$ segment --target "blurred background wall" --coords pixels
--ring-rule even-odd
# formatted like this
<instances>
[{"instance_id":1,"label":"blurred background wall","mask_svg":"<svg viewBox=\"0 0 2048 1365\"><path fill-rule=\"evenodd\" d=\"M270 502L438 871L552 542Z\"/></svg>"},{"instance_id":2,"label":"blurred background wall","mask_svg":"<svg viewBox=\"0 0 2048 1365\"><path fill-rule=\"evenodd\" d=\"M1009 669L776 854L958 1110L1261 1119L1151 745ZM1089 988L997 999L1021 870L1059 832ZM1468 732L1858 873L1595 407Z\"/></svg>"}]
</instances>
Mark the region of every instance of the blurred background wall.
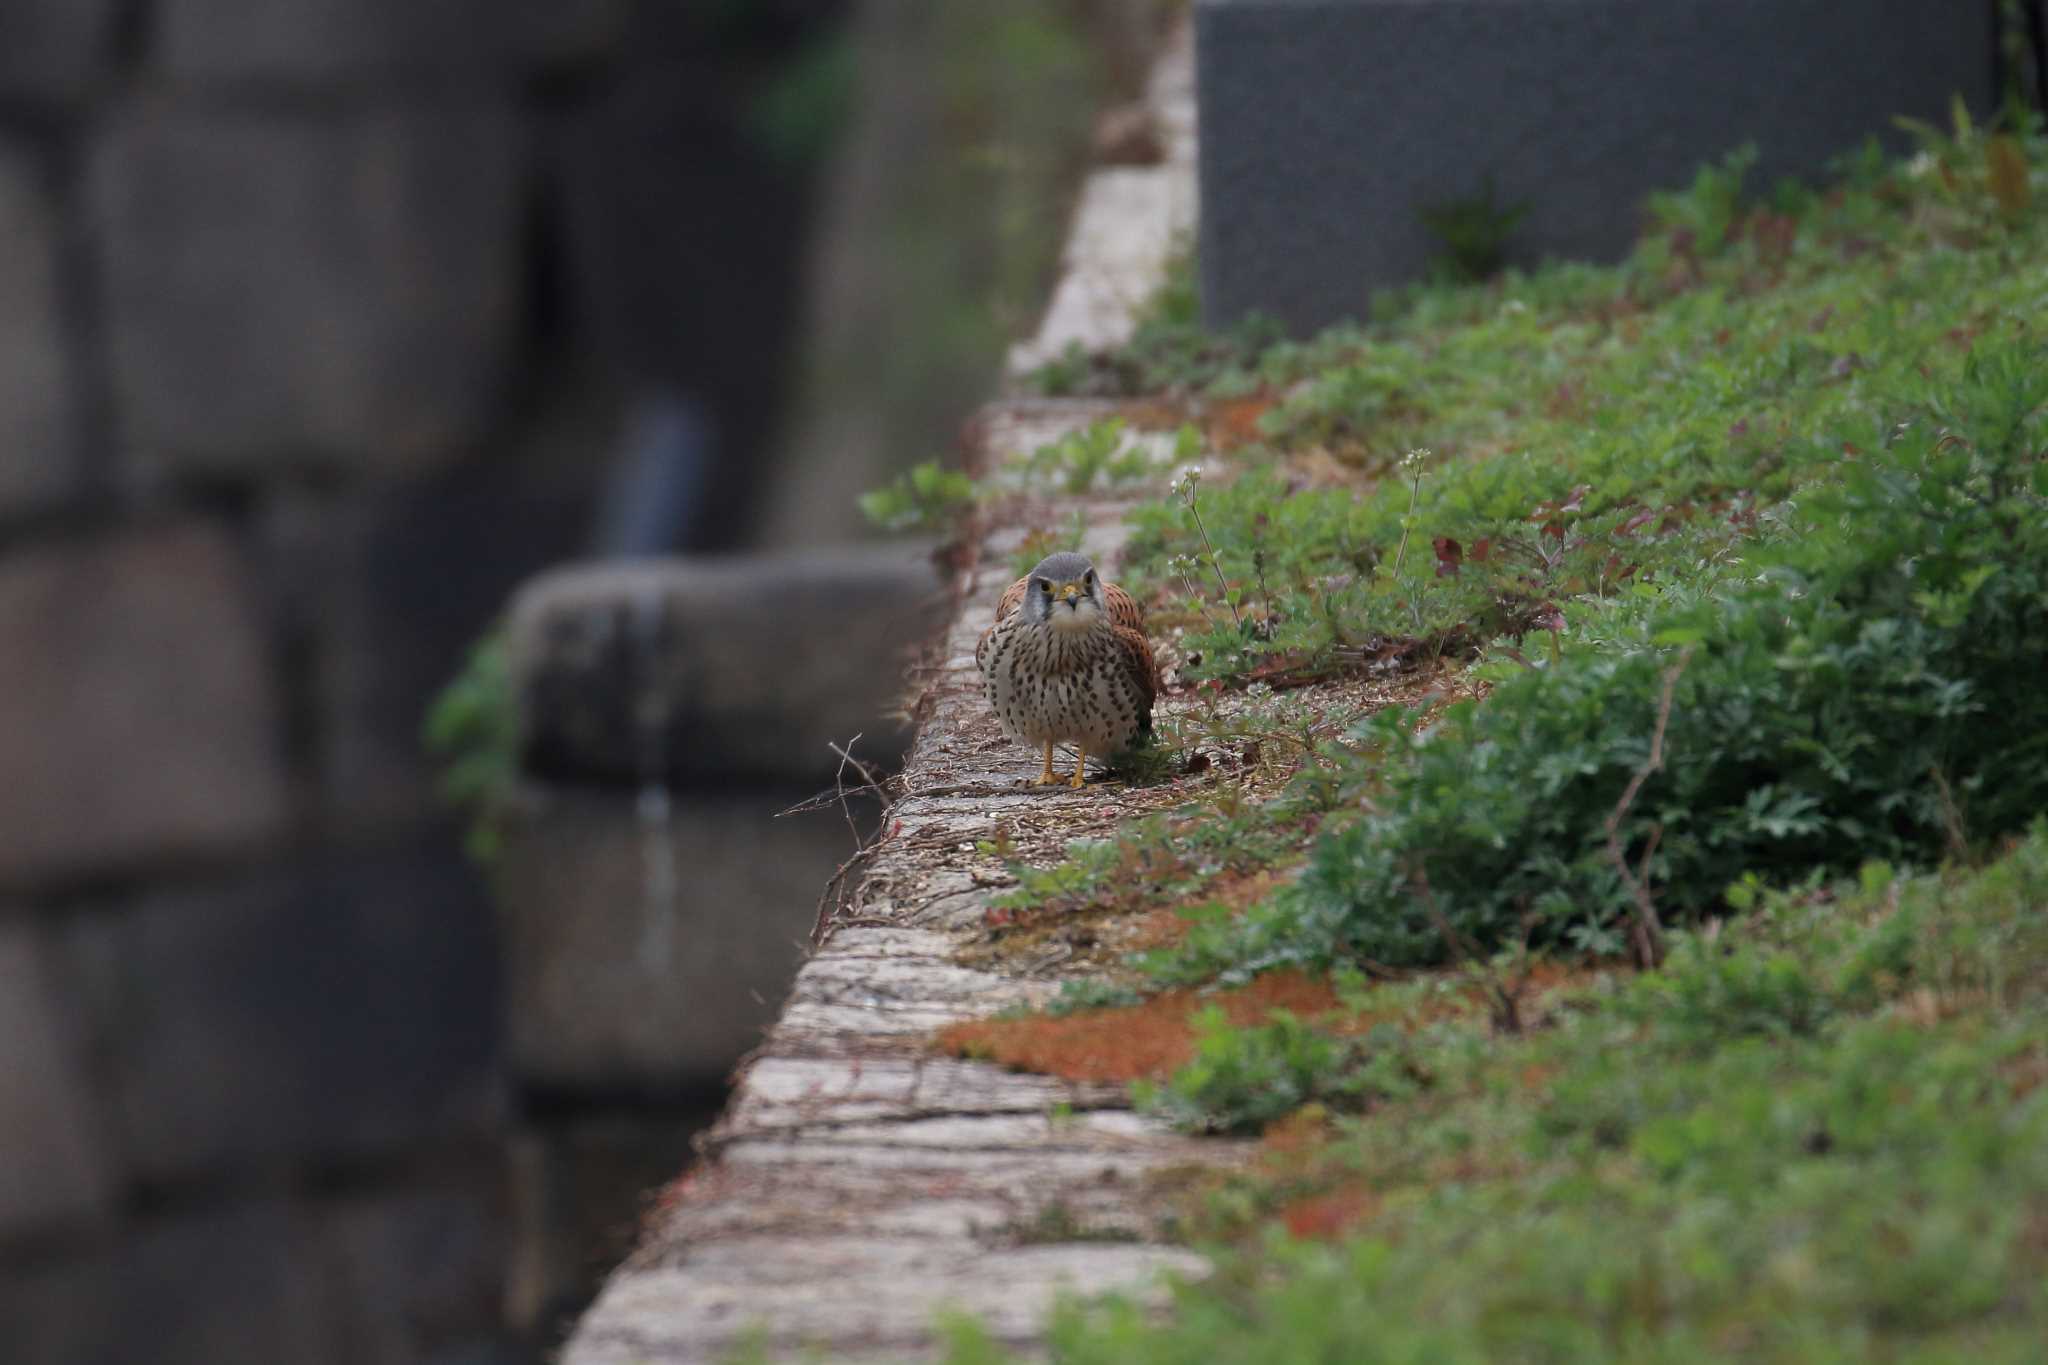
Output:
<instances>
[{"instance_id":1,"label":"blurred background wall","mask_svg":"<svg viewBox=\"0 0 2048 1365\"><path fill-rule=\"evenodd\" d=\"M1138 82L1165 0L0 0L0 1355L11 1362L484 1362L528 1359L632 1234L635 1192L676 1171L696 1110L614 1104L598 1115L525 1093L505 1069L498 922L418 743L422 713L521 580L566 557L773 548L857 536L851 494L942 450L1042 301L1094 110Z\"/></svg>"}]
</instances>

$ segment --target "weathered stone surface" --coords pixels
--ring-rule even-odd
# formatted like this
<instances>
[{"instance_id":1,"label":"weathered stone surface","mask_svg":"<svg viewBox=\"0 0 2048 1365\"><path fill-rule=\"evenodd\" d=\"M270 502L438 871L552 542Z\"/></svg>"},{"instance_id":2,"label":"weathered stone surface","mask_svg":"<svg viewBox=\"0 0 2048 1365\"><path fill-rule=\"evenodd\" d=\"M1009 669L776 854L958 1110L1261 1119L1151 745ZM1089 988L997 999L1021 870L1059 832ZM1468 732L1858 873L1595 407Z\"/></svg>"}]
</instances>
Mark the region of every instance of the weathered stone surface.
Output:
<instances>
[{"instance_id":1,"label":"weathered stone surface","mask_svg":"<svg viewBox=\"0 0 2048 1365\"><path fill-rule=\"evenodd\" d=\"M0 517L36 506L63 494L70 483L72 450L69 377L58 299L56 223L53 208L38 181L37 169L23 148L0 139L0 279ZM0 17L0 55L6 52L5 19Z\"/></svg>"},{"instance_id":2,"label":"weathered stone surface","mask_svg":"<svg viewBox=\"0 0 2048 1365\"><path fill-rule=\"evenodd\" d=\"M1192 1252L1149 1246L1068 1244L987 1249L967 1240L855 1238L725 1240L679 1270L646 1270L612 1281L566 1357L577 1365L626 1365L652 1361L712 1365L758 1332L777 1358L802 1359L809 1348L834 1361L872 1358L907 1361L936 1358L932 1325L944 1311L972 1313L1001 1342L1031 1341L1042 1330L1045 1308L1059 1293L1100 1292L1112 1286L1141 1292L1166 1274L1200 1275L1206 1264ZM972 1277L959 1274L964 1261L973 1263Z\"/></svg>"},{"instance_id":3,"label":"weathered stone surface","mask_svg":"<svg viewBox=\"0 0 2048 1365\"><path fill-rule=\"evenodd\" d=\"M283 1202L263 1201L156 1223L108 1250L81 1260L47 1263L18 1278L0 1281L0 1324L10 1365L217 1365L229 1362L290 1362L294 1365L350 1365L365 1358L342 1351L330 1291L302 1221Z\"/></svg>"},{"instance_id":4,"label":"weathered stone surface","mask_svg":"<svg viewBox=\"0 0 2048 1365\"><path fill-rule=\"evenodd\" d=\"M714 1118L723 1090L706 1091L699 1104L679 1106L665 1119L586 1119L523 1129L514 1135L510 1147L513 1238L505 1282L506 1318L516 1330L553 1340L587 1304L604 1276L633 1248L650 1191L673 1180L689 1159L692 1138Z\"/></svg>"},{"instance_id":5,"label":"weathered stone surface","mask_svg":"<svg viewBox=\"0 0 2048 1365\"><path fill-rule=\"evenodd\" d=\"M493 1018L497 1008L495 947L482 891L450 853L359 857L200 891L158 895L78 925L71 945L109 1068L119 1131L130 1167L147 1179L170 1180L274 1161L352 1158L413 1142L482 1131L496 1106Z\"/></svg>"},{"instance_id":6,"label":"weathered stone surface","mask_svg":"<svg viewBox=\"0 0 2048 1365\"><path fill-rule=\"evenodd\" d=\"M281 830L288 794L278 751L279 720L242 566L227 539L205 523L185 522L82 544L42 544L0 558L0 770L8 779L0 788L0 885L38 884L133 866L149 859L187 857L245 847Z\"/></svg>"},{"instance_id":7,"label":"weathered stone surface","mask_svg":"<svg viewBox=\"0 0 2048 1365\"><path fill-rule=\"evenodd\" d=\"M0 7L0 96L69 101L85 94L107 66L117 9L116 0L10 0Z\"/></svg>"},{"instance_id":8,"label":"weathered stone surface","mask_svg":"<svg viewBox=\"0 0 2048 1365\"><path fill-rule=\"evenodd\" d=\"M1814 0L1791 8L1774 0L1611 0L1563 5L1522 0L1203 0L1196 6L1201 114L1201 268L1205 315L1218 325L1260 311L1301 332L1367 312L1372 291L1418 279L1439 247L1418 215L1423 207L1479 196L1490 175L1500 202L1530 207L1508 242L1511 262L1530 265L1547 256L1611 258L1627 248L1638 226L1621 207L1690 180L1696 168L1753 139L1761 154L1750 183L1766 187L1782 176L1812 176L1874 132L1895 139L1894 114L1942 120L1954 91L1981 108L1991 100L1992 7L1944 0Z\"/></svg>"},{"instance_id":9,"label":"weathered stone surface","mask_svg":"<svg viewBox=\"0 0 2048 1365\"><path fill-rule=\"evenodd\" d=\"M91 1223L106 1213L115 1183L100 1115L88 1085L85 1059L59 1008L59 994L50 976L40 930L26 921L0 924L0 1154L0 1243L63 1225Z\"/></svg>"},{"instance_id":10,"label":"weathered stone surface","mask_svg":"<svg viewBox=\"0 0 2048 1365\"><path fill-rule=\"evenodd\" d=\"M363 81L399 76L497 73L531 64L588 58L602 52L621 37L628 7L624 0L159 0L157 21L162 67L177 78L210 81Z\"/></svg>"},{"instance_id":11,"label":"weathered stone surface","mask_svg":"<svg viewBox=\"0 0 2048 1365\"><path fill-rule=\"evenodd\" d=\"M1142 312L1164 282L1173 254L1190 248L1196 212L1193 65L1191 33L1183 26L1160 58L1143 100L1110 112L1096 132L1099 166L1086 181L1062 255L1060 277L1035 336L1012 347L1007 361L1011 374L1020 374L1063 355L1071 346L1098 352L1127 342Z\"/></svg>"},{"instance_id":12,"label":"weathered stone surface","mask_svg":"<svg viewBox=\"0 0 2048 1365\"><path fill-rule=\"evenodd\" d=\"M577 1090L662 1089L719 1083L773 1018L812 929L818 892L855 848L837 810L774 819L804 791L696 798L649 789L637 795L526 787L519 793L507 833L498 884L508 976L506 1026L514 1071L526 1082Z\"/></svg>"},{"instance_id":13,"label":"weathered stone surface","mask_svg":"<svg viewBox=\"0 0 2048 1365\"><path fill-rule=\"evenodd\" d=\"M1155 1175L1186 1164L1241 1160L1244 1146L1185 1137L1127 1111L1122 1087L1072 1085L933 1054L930 1033L949 1022L1047 998L1059 981L1024 962L978 970L955 959L983 936L989 889L975 841L1003 832L1051 857L1067 838L1108 832L1128 797L1114 792L1029 789L1037 758L1002 739L981 698L972 644L1010 573L999 557L984 554L926 680L925 721L852 910L798 974L789 1003L739 1078L732 1106L702 1142L707 1161L662 1197L642 1248L614 1277L565 1348L566 1365L711 1365L758 1332L771 1360L917 1361L941 1358L933 1321L943 1308L968 1310L1007 1344L1032 1346L1058 1293L1156 1292L1162 1273L1203 1274L1200 1256L1160 1244L1148 1190ZM980 422L980 437L1087 422L1091 405L1032 405L1028 415ZM1091 505L1089 551L1108 563L1118 532L1108 504Z\"/></svg>"},{"instance_id":14,"label":"weathered stone surface","mask_svg":"<svg viewBox=\"0 0 2048 1365\"><path fill-rule=\"evenodd\" d=\"M1106 835L1130 808L1131 793L1028 789L1038 759L1002 738L981 699L972 648L1010 574L1004 561L1022 532L991 534L922 680L921 727L882 832L824 946L800 969L788 1006L737 1080L733 1105L702 1143L707 1159L657 1201L642 1248L615 1275L562 1352L565 1365L713 1365L747 1342L775 1361L906 1362L943 1359L934 1321L943 1309L966 1310L1028 1358L1060 1293L1157 1293L1163 1275L1203 1275L1202 1257L1157 1243L1150 1179L1181 1165L1241 1160L1245 1147L1184 1137L1126 1111L1120 1087L1071 1085L934 1055L929 1032L951 1021L1043 1000L1058 987L1058 960L974 957L987 971L957 960L985 941L991 863L976 841L1002 836L1018 857L1055 857L1069 838ZM1009 404L971 426L982 460L1023 438L1052 439L1102 415L1094 404ZM1101 502L1084 509L1093 531L1083 548L1112 564L1122 508ZM1171 157L1185 153L1191 121L1161 112ZM1169 58L1152 88L1174 89Z\"/></svg>"},{"instance_id":15,"label":"weathered stone surface","mask_svg":"<svg viewBox=\"0 0 2048 1365\"><path fill-rule=\"evenodd\" d=\"M480 435L503 376L517 308L519 130L503 104L471 100L278 114L143 98L114 119L93 160L92 201L103 246L120 433L140 479L175 471L236 472L293 464L410 472L448 458Z\"/></svg>"},{"instance_id":16,"label":"weathered stone surface","mask_svg":"<svg viewBox=\"0 0 2048 1365\"><path fill-rule=\"evenodd\" d=\"M656 776L674 780L746 778L804 783L829 782L839 763L828 745L863 736L855 755L887 769L905 744L902 723L884 718L905 689L904 674L912 650L944 614L946 596L930 564L916 548L892 544L771 557L659 561L621 566L576 566L547 575L522 589L510 612L510 648L528 768L545 776L636 784Z\"/></svg>"}]
</instances>

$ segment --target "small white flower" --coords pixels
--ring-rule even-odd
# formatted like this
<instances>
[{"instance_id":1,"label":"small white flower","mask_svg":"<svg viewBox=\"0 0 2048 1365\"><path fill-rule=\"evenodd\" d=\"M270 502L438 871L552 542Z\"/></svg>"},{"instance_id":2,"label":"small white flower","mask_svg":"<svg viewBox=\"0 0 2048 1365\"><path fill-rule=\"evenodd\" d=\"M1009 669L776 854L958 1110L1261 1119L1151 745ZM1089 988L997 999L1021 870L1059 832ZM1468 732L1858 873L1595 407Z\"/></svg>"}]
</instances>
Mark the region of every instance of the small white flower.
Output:
<instances>
[{"instance_id":1,"label":"small white flower","mask_svg":"<svg viewBox=\"0 0 2048 1365\"><path fill-rule=\"evenodd\" d=\"M1911 179L1922 179L1933 173L1937 164L1936 159L1930 151L1922 150L1909 160L1904 167L1905 172Z\"/></svg>"},{"instance_id":2,"label":"small white flower","mask_svg":"<svg viewBox=\"0 0 2048 1365\"><path fill-rule=\"evenodd\" d=\"M1426 462L1433 458L1433 451L1429 448L1416 448L1411 450L1400 460L1400 465L1403 470L1412 472L1421 469Z\"/></svg>"}]
</instances>

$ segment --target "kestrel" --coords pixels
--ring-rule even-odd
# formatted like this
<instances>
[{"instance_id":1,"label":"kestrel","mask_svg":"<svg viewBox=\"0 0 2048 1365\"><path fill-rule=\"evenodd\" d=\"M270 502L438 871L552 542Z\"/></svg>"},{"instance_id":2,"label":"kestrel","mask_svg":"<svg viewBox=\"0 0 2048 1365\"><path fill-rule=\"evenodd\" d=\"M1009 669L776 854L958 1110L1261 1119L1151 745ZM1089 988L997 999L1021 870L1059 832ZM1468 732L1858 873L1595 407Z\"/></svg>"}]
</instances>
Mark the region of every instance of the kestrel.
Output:
<instances>
[{"instance_id":1,"label":"kestrel","mask_svg":"<svg viewBox=\"0 0 2048 1365\"><path fill-rule=\"evenodd\" d=\"M1069 742L1078 750L1070 786L1082 787L1087 754L1108 755L1150 729L1152 705L1159 688L1157 665L1143 629L1143 614L1129 594L1103 580L1083 555L1059 552L1048 557L1002 595L994 623L982 636L975 651L987 697L1006 734L1019 742L1043 748L1044 764L1039 784L1058 782L1052 766L1054 745Z\"/></svg>"}]
</instances>

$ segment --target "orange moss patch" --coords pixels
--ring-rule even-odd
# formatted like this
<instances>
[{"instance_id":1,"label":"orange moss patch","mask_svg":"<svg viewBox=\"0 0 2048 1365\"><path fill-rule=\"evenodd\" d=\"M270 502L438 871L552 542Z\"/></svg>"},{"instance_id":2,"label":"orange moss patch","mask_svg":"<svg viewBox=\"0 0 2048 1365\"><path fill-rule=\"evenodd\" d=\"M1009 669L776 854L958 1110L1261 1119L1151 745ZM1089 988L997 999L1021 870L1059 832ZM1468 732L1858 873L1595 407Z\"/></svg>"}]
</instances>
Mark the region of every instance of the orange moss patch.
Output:
<instances>
[{"instance_id":1,"label":"orange moss patch","mask_svg":"<svg viewBox=\"0 0 2048 1365\"><path fill-rule=\"evenodd\" d=\"M1492 1008L1486 985L1469 979L1460 989L1425 1000L1404 1002L1397 1010L1343 1010L1331 982L1293 968L1266 974L1241 987L1223 990L1173 989L1136 1004L1056 1016L1044 1014L964 1021L943 1028L934 1040L939 1051L1078 1082L1127 1083L1137 1079L1161 1079L1193 1059L1195 1043L1194 1013L1211 1006L1220 1008L1234 1027L1263 1023L1275 1009L1283 1009L1339 1034L1360 1035L1385 1022L1411 1026L1482 1014ZM1530 966L1521 1001L1524 1026L1536 1026L1558 1002L1598 978L1600 970L1538 962ZM1238 884L1243 895L1255 895L1258 877L1245 877ZM1539 1084L1548 1078L1530 1074L1528 1083Z\"/></svg>"},{"instance_id":2,"label":"orange moss patch","mask_svg":"<svg viewBox=\"0 0 2048 1365\"><path fill-rule=\"evenodd\" d=\"M1280 1209L1277 1218L1296 1239L1334 1240L1367 1221L1377 1213L1379 1205L1377 1193L1361 1184L1350 1184L1297 1200Z\"/></svg>"},{"instance_id":3,"label":"orange moss patch","mask_svg":"<svg viewBox=\"0 0 2048 1365\"><path fill-rule=\"evenodd\" d=\"M1290 877L1291 870L1266 869L1255 874L1225 872L1208 886L1194 903L1200 905L1220 904L1234 914L1240 913L1263 900ZM1193 923L1182 916L1176 907L1154 909L1139 916L1121 945L1128 950L1145 951L1177 945L1186 938Z\"/></svg>"},{"instance_id":4,"label":"orange moss patch","mask_svg":"<svg viewBox=\"0 0 2048 1365\"><path fill-rule=\"evenodd\" d=\"M1139 1004L1064 1015L964 1021L941 1030L936 1041L939 1049L957 1055L994 1061L1010 1068L1056 1076L1073 1081L1122 1083L1164 1077L1193 1058L1195 1036L1190 1017L1203 1007L1219 1006L1234 1026L1263 1022L1273 1009L1286 1009L1305 1017L1328 1013L1339 1003L1330 985L1297 970L1267 973L1240 988L1209 992L1185 989L1166 992Z\"/></svg>"},{"instance_id":5,"label":"orange moss patch","mask_svg":"<svg viewBox=\"0 0 2048 1365\"><path fill-rule=\"evenodd\" d=\"M1265 439L1258 422L1275 405L1276 397L1262 389L1258 394L1241 398L1213 401L1207 407L1206 434L1212 446L1220 452L1228 452Z\"/></svg>"}]
</instances>

